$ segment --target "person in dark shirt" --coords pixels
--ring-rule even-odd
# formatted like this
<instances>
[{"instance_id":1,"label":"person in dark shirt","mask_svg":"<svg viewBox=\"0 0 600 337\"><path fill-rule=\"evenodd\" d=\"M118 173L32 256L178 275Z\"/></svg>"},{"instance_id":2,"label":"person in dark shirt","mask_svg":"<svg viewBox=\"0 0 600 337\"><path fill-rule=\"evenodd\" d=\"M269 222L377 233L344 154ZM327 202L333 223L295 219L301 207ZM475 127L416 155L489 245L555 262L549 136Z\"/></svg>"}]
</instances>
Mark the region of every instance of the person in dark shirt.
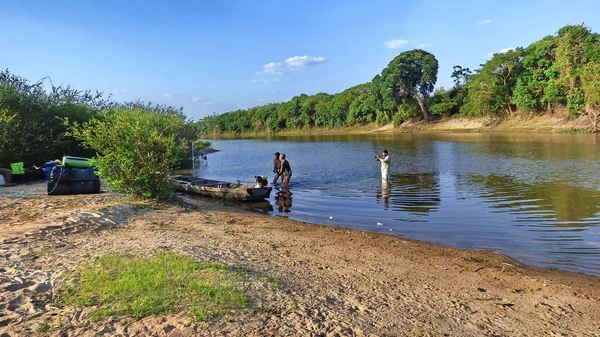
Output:
<instances>
[{"instance_id":1,"label":"person in dark shirt","mask_svg":"<svg viewBox=\"0 0 600 337\"><path fill-rule=\"evenodd\" d=\"M276 185L279 178L281 177L283 181L283 176L281 175L280 174L281 160L280 162L280 153L278 152L274 153L275 157L273 160L273 173L275 174L274 177L272 184L275 185Z\"/></svg>"}]
</instances>

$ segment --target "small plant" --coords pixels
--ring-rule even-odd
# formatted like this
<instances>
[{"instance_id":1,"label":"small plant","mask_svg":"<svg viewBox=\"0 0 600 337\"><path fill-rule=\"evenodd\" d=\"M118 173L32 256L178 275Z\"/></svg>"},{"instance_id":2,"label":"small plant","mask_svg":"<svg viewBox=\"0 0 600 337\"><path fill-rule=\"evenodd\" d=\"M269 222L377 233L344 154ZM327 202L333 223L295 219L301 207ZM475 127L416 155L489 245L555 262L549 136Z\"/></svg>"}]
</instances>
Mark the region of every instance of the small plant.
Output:
<instances>
[{"instance_id":1,"label":"small plant","mask_svg":"<svg viewBox=\"0 0 600 337\"><path fill-rule=\"evenodd\" d=\"M268 279L267 280L271 286L272 290L276 290L280 289L282 285L282 281L280 277L276 276L270 276L266 278Z\"/></svg>"},{"instance_id":2,"label":"small plant","mask_svg":"<svg viewBox=\"0 0 600 337\"><path fill-rule=\"evenodd\" d=\"M41 333L45 333L50 331L52 327L45 321L39 325L38 330Z\"/></svg>"}]
</instances>

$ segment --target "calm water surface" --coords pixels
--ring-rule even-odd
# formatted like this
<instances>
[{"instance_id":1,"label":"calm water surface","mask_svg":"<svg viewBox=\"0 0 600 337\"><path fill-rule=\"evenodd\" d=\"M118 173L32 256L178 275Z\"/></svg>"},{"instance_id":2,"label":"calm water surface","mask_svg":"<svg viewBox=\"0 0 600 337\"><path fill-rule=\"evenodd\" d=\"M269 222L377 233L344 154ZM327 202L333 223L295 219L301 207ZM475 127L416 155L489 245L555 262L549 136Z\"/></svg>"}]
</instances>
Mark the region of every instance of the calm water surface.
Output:
<instances>
[{"instance_id":1,"label":"calm water surface","mask_svg":"<svg viewBox=\"0 0 600 337\"><path fill-rule=\"evenodd\" d=\"M511 256L522 263L596 275L600 275L600 138L595 135L533 134L474 134L425 134L282 137L246 140L213 140L213 147L222 150L209 156L206 164L196 171L195 175L227 181L251 181L254 175L268 175L272 181L272 160L274 151L285 152L292 168L291 197L274 193L269 201L250 205L254 210L314 223L336 225L376 232L382 232L451 246L492 250ZM391 178L388 184L382 184L378 164L373 158L387 148L391 157Z\"/></svg>"}]
</instances>

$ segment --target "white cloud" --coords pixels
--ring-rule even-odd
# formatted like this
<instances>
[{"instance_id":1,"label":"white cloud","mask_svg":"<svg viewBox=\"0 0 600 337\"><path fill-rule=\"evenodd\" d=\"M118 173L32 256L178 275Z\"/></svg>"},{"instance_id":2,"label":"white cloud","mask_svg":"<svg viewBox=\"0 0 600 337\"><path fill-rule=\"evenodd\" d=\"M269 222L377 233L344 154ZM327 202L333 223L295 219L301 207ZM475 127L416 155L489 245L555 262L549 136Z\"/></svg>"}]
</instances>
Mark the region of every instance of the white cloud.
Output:
<instances>
[{"instance_id":1,"label":"white cloud","mask_svg":"<svg viewBox=\"0 0 600 337\"><path fill-rule=\"evenodd\" d=\"M397 39L393 39L385 42L385 46L390 49L397 49L402 47L408 44L408 42L407 40Z\"/></svg>"},{"instance_id":2,"label":"white cloud","mask_svg":"<svg viewBox=\"0 0 600 337\"><path fill-rule=\"evenodd\" d=\"M433 46L432 44L420 44L416 46L418 49L422 49L429 48Z\"/></svg>"},{"instance_id":3,"label":"white cloud","mask_svg":"<svg viewBox=\"0 0 600 337\"><path fill-rule=\"evenodd\" d=\"M126 89L115 89L110 92L115 95L126 92L128 90Z\"/></svg>"},{"instance_id":4,"label":"white cloud","mask_svg":"<svg viewBox=\"0 0 600 337\"><path fill-rule=\"evenodd\" d=\"M264 99L259 99L258 102L261 103L265 101Z\"/></svg>"},{"instance_id":5,"label":"white cloud","mask_svg":"<svg viewBox=\"0 0 600 337\"><path fill-rule=\"evenodd\" d=\"M175 95L176 94L169 93L165 93L164 96L166 99L169 99L174 97Z\"/></svg>"},{"instance_id":6,"label":"white cloud","mask_svg":"<svg viewBox=\"0 0 600 337\"><path fill-rule=\"evenodd\" d=\"M515 47L506 47L508 48L503 48L496 52L492 52L488 53L485 57L487 59L491 58L495 55L493 54L501 53L505 53L507 52L515 49Z\"/></svg>"},{"instance_id":7,"label":"white cloud","mask_svg":"<svg viewBox=\"0 0 600 337\"><path fill-rule=\"evenodd\" d=\"M269 78L260 78L252 80L253 83L274 83L281 82L281 79L278 77L273 77Z\"/></svg>"},{"instance_id":8,"label":"white cloud","mask_svg":"<svg viewBox=\"0 0 600 337\"><path fill-rule=\"evenodd\" d=\"M282 62L272 62L265 64L259 72L257 72L257 75L283 75L290 72L295 71L306 66L310 65L319 64L327 61L326 57L313 57L304 55L306 56L296 56L290 57L286 59ZM254 80L257 82L259 80Z\"/></svg>"},{"instance_id":9,"label":"white cloud","mask_svg":"<svg viewBox=\"0 0 600 337\"><path fill-rule=\"evenodd\" d=\"M284 61L284 63L288 68L293 69L298 69L308 65L317 64L322 63L326 61L326 57L319 57L299 56L296 56L288 58Z\"/></svg>"},{"instance_id":10,"label":"white cloud","mask_svg":"<svg viewBox=\"0 0 600 337\"><path fill-rule=\"evenodd\" d=\"M490 19L485 19L487 20L483 20L477 21L476 20L475 25L482 26L480 25L485 25L490 23L493 21Z\"/></svg>"}]
</instances>

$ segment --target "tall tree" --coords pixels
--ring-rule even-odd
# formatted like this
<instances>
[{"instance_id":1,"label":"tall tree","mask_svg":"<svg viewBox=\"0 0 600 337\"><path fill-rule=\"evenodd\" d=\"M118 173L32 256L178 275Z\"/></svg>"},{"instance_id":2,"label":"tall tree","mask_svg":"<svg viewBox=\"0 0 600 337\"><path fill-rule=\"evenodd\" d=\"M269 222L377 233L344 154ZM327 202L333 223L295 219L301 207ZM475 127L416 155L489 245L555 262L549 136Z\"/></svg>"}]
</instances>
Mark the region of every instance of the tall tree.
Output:
<instances>
[{"instance_id":1,"label":"tall tree","mask_svg":"<svg viewBox=\"0 0 600 337\"><path fill-rule=\"evenodd\" d=\"M381 77L382 81L387 87L391 88L397 100L404 98L412 98L416 99L421 109L425 121L430 121L430 115L424 103L424 98L428 97L433 91L437 80L438 66L438 62L434 55L423 50L417 49L402 53L393 59L382 72Z\"/></svg>"}]
</instances>

